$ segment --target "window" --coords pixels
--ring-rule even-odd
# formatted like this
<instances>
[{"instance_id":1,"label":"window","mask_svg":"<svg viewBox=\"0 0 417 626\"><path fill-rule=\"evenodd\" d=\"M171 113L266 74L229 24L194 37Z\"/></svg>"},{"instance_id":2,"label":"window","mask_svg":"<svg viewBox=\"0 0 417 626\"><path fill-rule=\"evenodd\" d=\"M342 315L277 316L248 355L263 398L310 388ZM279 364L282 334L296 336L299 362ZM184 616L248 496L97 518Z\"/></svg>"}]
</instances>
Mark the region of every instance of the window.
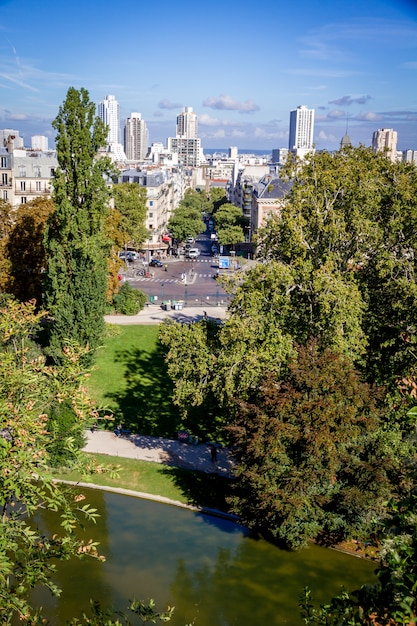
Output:
<instances>
[{"instance_id":1,"label":"window","mask_svg":"<svg viewBox=\"0 0 417 626\"><path fill-rule=\"evenodd\" d=\"M149 212L149 213L148 217L151 218L153 218L153 212Z\"/></svg>"},{"instance_id":2,"label":"window","mask_svg":"<svg viewBox=\"0 0 417 626\"><path fill-rule=\"evenodd\" d=\"M41 177L41 170L40 166L34 166L34 176L37 177Z\"/></svg>"},{"instance_id":3,"label":"window","mask_svg":"<svg viewBox=\"0 0 417 626\"><path fill-rule=\"evenodd\" d=\"M149 227L150 230L153 230L154 226L153 228L153 224L150 224Z\"/></svg>"},{"instance_id":4,"label":"window","mask_svg":"<svg viewBox=\"0 0 417 626\"><path fill-rule=\"evenodd\" d=\"M19 177L26 177L26 170L25 166L21 165L19 167Z\"/></svg>"},{"instance_id":5,"label":"window","mask_svg":"<svg viewBox=\"0 0 417 626\"><path fill-rule=\"evenodd\" d=\"M0 162L0 166L3 168L7 168L8 162L7 157L3 156L2 155Z\"/></svg>"},{"instance_id":6,"label":"window","mask_svg":"<svg viewBox=\"0 0 417 626\"><path fill-rule=\"evenodd\" d=\"M8 175L7 173L3 173L2 176L2 183L3 185L7 185L8 183Z\"/></svg>"},{"instance_id":7,"label":"window","mask_svg":"<svg viewBox=\"0 0 417 626\"><path fill-rule=\"evenodd\" d=\"M51 168L50 171L50 176L53 177L55 176L55 168Z\"/></svg>"},{"instance_id":8,"label":"window","mask_svg":"<svg viewBox=\"0 0 417 626\"><path fill-rule=\"evenodd\" d=\"M3 191L3 200L7 201L8 199L8 193L7 191Z\"/></svg>"},{"instance_id":9,"label":"window","mask_svg":"<svg viewBox=\"0 0 417 626\"><path fill-rule=\"evenodd\" d=\"M27 202L27 198L23 196L21 198L21 204L26 204Z\"/></svg>"},{"instance_id":10,"label":"window","mask_svg":"<svg viewBox=\"0 0 417 626\"><path fill-rule=\"evenodd\" d=\"M21 191L25 191L26 189L26 183L25 181L21 181L20 184L20 189Z\"/></svg>"},{"instance_id":11,"label":"window","mask_svg":"<svg viewBox=\"0 0 417 626\"><path fill-rule=\"evenodd\" d=\"M153 207L153 201L150 201L149 204L150 207Z\"/></svg>"},{"instance_id":12,"label":"window","mask_svg":"<svg viewBox=\"0 0 417 626\"><path fill-rule=\"evenodd\" d=\"M38 192L42 191L42 185L41 181L36 181L36 191Z\"/></svg>"}]
</instances>

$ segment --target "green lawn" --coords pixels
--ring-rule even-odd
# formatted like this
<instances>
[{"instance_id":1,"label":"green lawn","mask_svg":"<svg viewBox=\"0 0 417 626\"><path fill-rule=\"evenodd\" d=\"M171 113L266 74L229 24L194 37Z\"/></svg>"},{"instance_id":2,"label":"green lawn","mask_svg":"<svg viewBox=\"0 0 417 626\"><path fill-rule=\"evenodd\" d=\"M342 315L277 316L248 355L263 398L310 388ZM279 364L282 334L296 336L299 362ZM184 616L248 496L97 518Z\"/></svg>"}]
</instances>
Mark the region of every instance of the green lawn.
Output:
<instances>
[{"instance_id":1,"label":"green lawn","mask_svg":"<svg viewBox=\"0 0 417 626\"><path fill-rule=\"evenodd\" d=\"M148 325L109 326L108 333L103 346L98 352L95 364L88 382L88 389L91 396L98 404L101 410L110 409L114 414L114 423L119 423L137 433L171 438L175 438L177 430L180 426L178 409L171 403L172 384L167 374L162 348L158 339L158 326Z\"/></svg>"},{"instance_id":2,"label":"green lawn","mask_svg":"<svg viewBox=\"0 0 417 626\"><path fill-rule=\"evenodd\" d=\"M157 463L97 454L92 455L99 465L106 466L118 466L117 477L112 477L106 472L96 473L89 475L82 475L78 472L61 470L53 473L56 478L78 482L88 482L102 486L118 487L154 495L162 496L182 503L219 509L226 512L228 508L224 497L230 492L230 481L220 476L168 466Z\"/></svg>"},{"instance_id":3,"label":"green lawn","mask_svg":"<svg viewBox=\"0 0 417 626\"><path fill-rule=\"evenodd\" d=\"M98 352L95 364L88 382L88 391L101 409L110 409L114 414L114 423L120 422L135 433L174 438L180 425L178 410L171 403L172 384L167 374L162 348L158 339L159 326L147 325L110 326L103 346ZM230 481L218 475L172 467L156 463L105 455L93 455L99 464L119 466L117 478L113 478L106 472L87 476L62 470L53 474L58 478L79 482L89 482L99 485L123 488L165 497L183 503L229 511L225 498L230 488Z\"/></svg>"}]
</instances>

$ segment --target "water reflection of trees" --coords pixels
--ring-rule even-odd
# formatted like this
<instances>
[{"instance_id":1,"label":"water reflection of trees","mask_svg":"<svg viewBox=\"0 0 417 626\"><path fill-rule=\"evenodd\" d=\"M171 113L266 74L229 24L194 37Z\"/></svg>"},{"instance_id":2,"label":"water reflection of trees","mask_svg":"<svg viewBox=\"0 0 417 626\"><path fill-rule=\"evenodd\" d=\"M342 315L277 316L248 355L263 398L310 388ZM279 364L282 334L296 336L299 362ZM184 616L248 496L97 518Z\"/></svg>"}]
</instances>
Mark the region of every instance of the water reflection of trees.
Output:
<instances>
[{"instance_id":1,"label":"water reflection of trees","mask_svg":"<svg viewBox=\"0 0 417 626\"><path fill-rule=\"evenodd\" d=\"M271 626L293 625L302 624L298 607L298 601L304 586L308 585L318 590L316 602L324 602L343 585L353 588L372 580L373 565L345 555L314 546L296 553L281 551L266 542L245 538L236 550L219 549L212 565L206 562L193 571L187 568L186 559L179 559L176 576L170 588L169 603L176 607L173 626L181 626L185 623L195 623L201 626L252 626L256 624L267 624Z\"/></svg>"},{"instance_id":2,"label":"water reflection of trees","mask_svg":"<svg viewBox=\"0 0 417 626\"><path fill-rule=\"evenodd\" d=\"M107 606L111 606L112 600L112 589L106 581L105 572L102 563L90 557L84 557L81 561L75 558L59 563L54 581L60 588L66 591L58 598L53 597L47 589L36 589L33 595L36 606L43 606L45 615L53 624L66 624L70 617L81 617L83 611L88 612L90 599L96 599L102 601ZM106 556L110 556L109 532L107 526L106 492L87 490L88 496L86 501L100 512L99 524L88 522L77 531L77 535L86 539L92 539L100 543L99 551ZM61 521L58 514L55 515L50 511L40 513L36 520L37 525L42 533L52 535L57 529ZM63 487L74 491L74 495L84 491L70 487ZM81 505L86 503L81 501Z\"/></svg>"}]
</instances>

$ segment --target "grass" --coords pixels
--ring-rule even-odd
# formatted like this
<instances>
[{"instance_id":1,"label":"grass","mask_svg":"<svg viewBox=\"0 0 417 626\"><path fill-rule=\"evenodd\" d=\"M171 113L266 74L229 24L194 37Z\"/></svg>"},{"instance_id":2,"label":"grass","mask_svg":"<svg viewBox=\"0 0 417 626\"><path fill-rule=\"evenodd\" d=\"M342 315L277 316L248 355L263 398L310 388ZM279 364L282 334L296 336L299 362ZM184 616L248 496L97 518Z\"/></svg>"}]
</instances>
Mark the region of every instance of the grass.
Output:
<instances>
[{"instance_id":1,"label":"grass","mask_svg":"<svg viewBox=\"0 0 417 626\"><path fill-rule=\"evenodd\" d=\"M99 351L87 385L89 394L103 412L109 409L114 415L114 423L118 423L138 434L142 434L175 438L180 425L178 409L172 404L172 384L168 376L162 348L158 338L159 328L154 325L139 325L117 326L108 325L108 332L103 346ZM229 508L225 499L230 490L230 480L217 475L183 469L151 462L94 454L97 464L105 466L113 465L119 467L117 477L113 477L107 472L88 475L62 470L54 475L58 478L78 482L89 482L101 486L117 487L167 498L181 503L218 509L227 512Z\"/></svg>"},{"instance_id":2,"label":"grass","mask_svg":"<svg viewBox=\"0 0 417 626\"><path fill-rule=\"evenodd\" d=\"M100 466L117 466L117 476L113 477L107 472L103 472L84 475L79 472L60 470L54 473L55 478L77 482L89 482L96 485L122 488L163 497L186 504L213 508L227 512L229 508L226 502L226 497L230 492L230 480L217 475L168 466L157 463L99 454L87 454L88 457L93 457Z\"/></svg>"},{"instance_id":3,"label":"grass","mask_svg":"<svg viewBox=\"0 0 417 626\"><path fill-rule=\"evenodd\" d=\"M109 410L114 414L114 423L121 423L125 427L137 433L171 438L175 438L180 425L178 409L172 403L172 383L168 376L162 347L158 338L158 325L129 325L127 326L108 326L109 331L102 348L98 351L96 361L87 385L90 396L96 401L102 412Z\"/></svg>"}]
</instances>

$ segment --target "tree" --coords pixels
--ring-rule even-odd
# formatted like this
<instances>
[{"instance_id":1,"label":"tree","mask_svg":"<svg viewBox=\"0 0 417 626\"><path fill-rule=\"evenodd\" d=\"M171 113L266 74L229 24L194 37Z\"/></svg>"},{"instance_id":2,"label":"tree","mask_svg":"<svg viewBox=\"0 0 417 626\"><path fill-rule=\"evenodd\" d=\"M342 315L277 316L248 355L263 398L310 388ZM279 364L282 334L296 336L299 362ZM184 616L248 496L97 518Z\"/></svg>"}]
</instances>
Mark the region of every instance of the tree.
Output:
<instances>
[{"instance_id":1,"label":"tree","mask_svg":"<svg viewBox=\"0 0 417 626\"><path fill-rule=\"evenodd\" d=\"M0 538L0 615L2 624L11 624L17 621L33 624L42 623L39 614L30 605L30 591L37 586L47 587L53 593L60 593L51 578L57 563L73 556L80 558L90 556L98 558L97 545L92 541L85 542L76 538L74 531L84 517L94 520L97 512L86 504L82 495L67 487L53 481L48 466L47 448L53 441L53 434L46 428L49 409L54 402L68 403L73 407L78 423L83 423L89 413L91 406L82 389L83 371L80 367L79 352L77 348L68 344L63 351L62 367L49 367L32 339L38 331L44 312L36 313L34 303L21 304L10 298L0 311L0 494L1 517ZM34 516L41 506L56 516L55 534L49 534L35 525ZM66 446L72 448L71 430L66 435Z\"/></svg>"},{"instance_id":2,"label":"tree","mask_svg":"<svg viewBox=\"0 0 417 626\"><path fill-rule=\"evenodd\" d=\"M377 392L361 381L348 359L339 357L328 349L321 349L316 341L310 340L305 347L298 347L297 356L289 363L288 374L278 379L268 375L251 402L238 401L239 413L231 429L236 450L237 470L236 492L232 499L234 512L251 528L272 537L291 548L298 548L312 538L328 544L338 543L347 537L368 536L372 529L372 520L384 514L384 504L394 490L391 482L395 474L399 480L401 473L395 473L397 463L390 453L381 424Z\"/></svg>"},{"instance_id":3,"label":"tree","mask_svg":"<svg viewBox=\"0 0 417 626\"><path fill-rule=\"evenodd\" d=\"M147 192L145 188L135 183L121 183L114 186L112 192L115 207L122 216L120 227L125 236L125 243L130 243L131 246L138 249L148 236L148 233L145 224L147 209L146 204Z\"/></svg>"},{"instance_id":4,"label":"tree","mask_svg":"<svg viewBox=\"0 0 417 626\"><path fill-rule=\"evenodd\" d=\"M204 230L205 226L202 216L204 197L200 194L192 190L187 190L186 194L170 218L168 224L168 228L171 233L173 238L180 242L185 241L187 236L191 236L195 237Z\"/></svg>"},{"instance_id":5,"label":"tree","mask_svg":"<svg viewBox=\"0 0 417 626\"><path fill-rule=\"evenodd\" d=\"M108 214L108 193L105 177L111 170L111 164L108 158L97 158L97 152L106 142L106 130L100 119L95 116L95 104L89 100L88 91L69 88L65 101L53 123L53 127L57 130L56 145L59 166L54 180L53 197L56 207L47 224L45 235L45 245L48 257L48 264L44 292L44 303L50 317L48 329L48 353L57 363L61 360L66 339L75 339L84 347L89 346L90 352L83 358L91 360L95 348L100 344L104 330L104 313L106 304L107 272L107 261L110 245L105 233L105 221Z\"/></svg>"},{"instance_id":6,"label":"tree","mask_svg":"<svg viewBox=\"0 0 417 626\"><path fill-rule=\"evenodd\" d=\"M44 243L44 236L46 224L55 209L54 202L49 198L35 198L34 200L18 207L15 214L15 220L8 237L6 248L6 254L10 262L10 271L8 280L5 286L6 291L16 296L20 301L24 302L35 299L40 307L42 303L42 294L44 275L47 264L47 258Z\"/></svg>"},{"instance_id":7,"label":"tree","mask_svg":"<svg viewBox=\"0 0 417 626\"><path fill-rule=\"evenodd\" d=\"M384 386L386 390L375 446L387 455L393 468L388 477L394 494L405 467L414 454L414 432L405 415L410 406L409 384L415 369L416 334L417 286L416 281L417 169L405 163L395 164L365 148L343 150L335 154L319 153L302 164L288 164L286 174L294 185L280 216L273 216L259 234L258 263L244 274L228 282L227 288L233 296L229 309L229 317L219 329L215 344L204 346L196 341L170 371L175 383L175 399L189 413L189 401L194 391L195 405L202 406L213 395L223 427L233 424L237 406L256 405L259 399L256 394L263 384L267 372L278 385L285 382L289 365L296 353L296 346L306 346L311 337L316 337L321 347L351 364L362 380L370 385ZM180 350L181 334L168 327L165 342L171 346L167 356L169 366ZM181 377L187 377L195 363L203 365L203 376L190 376L185 385L178 382ZM378 464L369 466L379 478ZM273 457L273 444L264 453Z\"/></svg>"},{"instance_id":8,"label":"tree","mask_svg":"<svg viewBox=\"0 0 417 626\"><path fill-rule=\"evenodd\" d=\"M416 588L417 582L417 527L415 517L417 501L414 481L413 489L399 502L392 501L389 506L389 516L385 522L384 527L379 529L379 557L376 572L378 580L376 584L351 591L343 589L325 605L315 608L312 602L312 591L305 587L303 597L300 602L301 614L306 625L329 626L338 626L345 623L354 626L372 626L397 625L410 626L416 622L417 612Z\"/></svg>"},{"instance_id":9,"label":"tree","mask_svg":"<svg viewBox=\"0 0 417 626\"><path fill-rule=\"evenodd\" d=\"M407 376L417 341L414 313L417 303L416 265L417 255L417 241L415 236L417 220L417 167L404 162L392 164L384 155L373 153L369 148L345 148L333 154L322 152L307 160L302 167L290 160L284 174L294 185L279 219L272 219L260 233L259 258L266 261L272 259L291 266L296 274L294 301L300 313L306 312L313 321L323 308L329 282L345 291L355 289L362 305L355 313L367 345L358 346L358 354L362 352L367 377L382 384L396 385L398 377Z\"/></svg>"},{"instance_id":10,"label":"tree","mask_svg":"<svg viewBox=\"0 0 417 626\"><path fill-rule=\"evenodd\" d=\"M216 212L214 218L218 236L218 240L221 245L234 245L243 241L244 241L244 231L242 227L244 221L241 209L229 203L223 203Z\"/></svg>"},{"instance_id":11,"label":"tree","mask_svg":"<svg viewBox=\"0 0 417 626\"><path fill-rule=\"evenodd\" d=\"M210 214L215 214L220 207L227 202L227 198L225 189L221 187L213 187L210 189L209 200L209 205L207 209Z\"/></svg>"},{"instance_id":12,"label":"tree","mask_svg":"<svg viewBox=\"0 0 417 626\"><path fill-rule=\"evenodd\" d=\"M8 283L10 274L10 266L11 264L7 252L8 237L12 229L14 218L13 214L14 212L10 204L4 200L0 198L0 291L6 291L6 287Z\"/></svg>"}]
</instances>

